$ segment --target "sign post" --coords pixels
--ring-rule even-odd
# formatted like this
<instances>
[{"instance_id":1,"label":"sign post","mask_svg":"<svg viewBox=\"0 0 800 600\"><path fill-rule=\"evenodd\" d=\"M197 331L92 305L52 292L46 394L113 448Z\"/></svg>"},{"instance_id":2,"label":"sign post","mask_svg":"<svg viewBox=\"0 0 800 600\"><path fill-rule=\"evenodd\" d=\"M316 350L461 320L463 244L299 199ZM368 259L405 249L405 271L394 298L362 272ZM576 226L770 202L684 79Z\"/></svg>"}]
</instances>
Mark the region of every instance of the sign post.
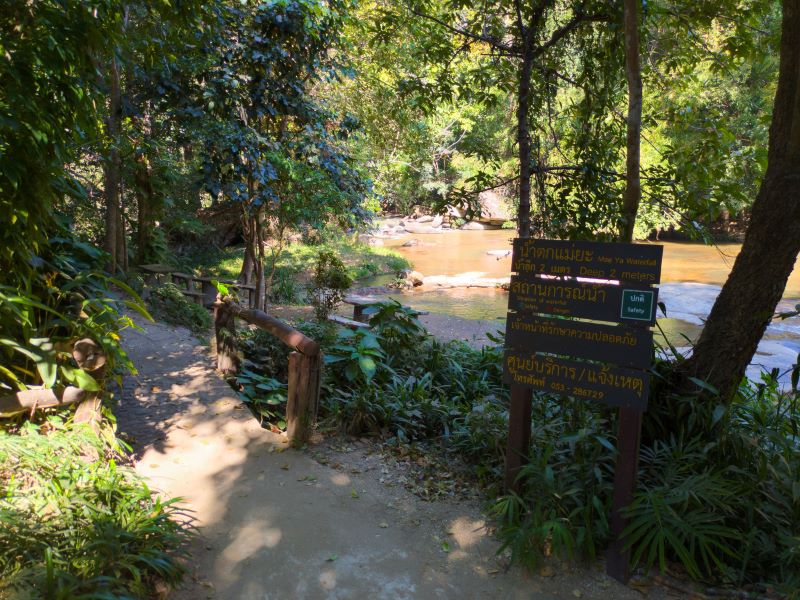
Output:
<instances>
[{"instance_id":1,"label":"sign post","mask_svg":"<svg viewBox=\"0 0 800 600\"><path fill-rule=\"evenodd\" d=\"M623 582L629 579L629 557L622 534L627 524L621 509L631 503L635 490L642 417L647 405L653 334L649 327L655 323L658 289L650 286L660 283L663 246L527 239L515 239L513 249L511 278L503 379L512 387L505 478L506 489L519 493L522 486L518 476L530 447L532 390L536 390L593 400L619 408L618 449L610 524L613 541L607 556L607 574Z\"/></svg>"}]
</instances>

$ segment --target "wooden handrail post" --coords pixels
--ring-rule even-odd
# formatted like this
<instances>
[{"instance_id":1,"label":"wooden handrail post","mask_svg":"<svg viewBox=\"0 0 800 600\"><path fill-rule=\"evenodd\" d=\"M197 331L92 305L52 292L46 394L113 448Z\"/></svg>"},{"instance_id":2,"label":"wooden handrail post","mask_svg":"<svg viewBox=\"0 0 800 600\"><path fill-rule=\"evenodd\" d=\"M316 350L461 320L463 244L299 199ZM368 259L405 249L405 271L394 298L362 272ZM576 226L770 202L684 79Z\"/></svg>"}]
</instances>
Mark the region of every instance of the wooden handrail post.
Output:
<instances>
[{"instance_id":1,"label":"wooden handrail post","mask_svg":"<svg viewBox=\"0 0 800 600\"><path fill-rule=\"evenodd\" d=\"M239 371L239 359L236 344L236 331L235 316L226 303L222 303L218 298L214 305L214 320L217 362L217 370L226 375L235 374Z\"/></svg>"},{"instance_id":2,"label":"wooden handrail post","mask_svg":"<svg viewBox=\"0 0 800 600\"><path fill-rule=\"evenodd\" d=\"M288 393L286 414L287 430L287 436L295 443L307 443L313 429L317 414L320 393L322 354L308 355L295 351L290 353L289 360Z\"/></svg>"},{"instance_id":3,"label":"wooden handrail post","mask_svg":"<svg viewBox=\"0 0 800 600\"><path fill-rule=\"evenodd\" d=\"M259 310L243 308L228 298L224 301L218 296L214 306L218 369L220 372L234 374L238 371L239 360L235 344L235 318L237 317L272 334L294 350L289 354L288 367L288 386L286 414L287 435L292 442L301 444L307 442L313 430L317 415L320 394L323 357L319 344L302 333L280 320Z\"/></svg>"}]
</instances>

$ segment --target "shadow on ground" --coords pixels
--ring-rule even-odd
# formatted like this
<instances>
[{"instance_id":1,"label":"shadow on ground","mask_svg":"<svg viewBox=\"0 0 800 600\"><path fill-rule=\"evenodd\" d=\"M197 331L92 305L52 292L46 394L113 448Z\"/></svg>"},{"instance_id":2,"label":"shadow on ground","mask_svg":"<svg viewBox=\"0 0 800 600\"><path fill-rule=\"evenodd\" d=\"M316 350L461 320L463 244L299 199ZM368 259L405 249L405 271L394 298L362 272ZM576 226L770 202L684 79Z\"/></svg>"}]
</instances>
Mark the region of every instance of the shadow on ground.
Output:
<instances>
[{"instance_id":1,"label":"shadow on ground","mask_svg":"<svg viewBox=\"0 0 800 600\"><path fill-rule=\"evenodd\" d=\"M188 331L159 324L144 324L144 330L126 332L126 348L139 369L139 375L127 378L118 410L119 429L131 439L136 450L138 471L150 479L155 489L171 497L179 496L196 519L200 534L192 546L191 577L172 597L184 600L201 598L238 599L405 599L420 598L497 599L638 598L637 592L617 584L596 571L557 569L554 577L529 576L519 569L504 570L496 558L497 543L486 531L480 511L470 503L421 501L402 488L391 488L379 482L380 467L355 470L344 461L335 469L314 461L307 451L291 450L283 437L263 429L211 368L210 355Z\"/></svg>"}]
</instances>

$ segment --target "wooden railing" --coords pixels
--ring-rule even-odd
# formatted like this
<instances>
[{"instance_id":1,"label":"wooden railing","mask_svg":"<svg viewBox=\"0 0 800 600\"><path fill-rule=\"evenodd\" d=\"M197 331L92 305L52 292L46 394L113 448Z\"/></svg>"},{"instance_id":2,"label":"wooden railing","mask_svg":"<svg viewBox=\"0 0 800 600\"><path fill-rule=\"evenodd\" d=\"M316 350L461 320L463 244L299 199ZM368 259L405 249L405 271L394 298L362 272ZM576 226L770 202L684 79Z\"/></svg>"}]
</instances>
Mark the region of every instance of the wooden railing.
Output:
<instances>
[{"instance_id":1,"label":"wooden railing","mask_svg":"<svg viewBox=\"0 0 800 600\"><path fill-rule=\"evenodd\" d=\"M239 359L236 344L236 321L237 317L272 334L294 351L289 354L288 375L288 392L286 412L287 434L290 440L303 443L308 440L316 420L319 401L322 367L322 353L317 343L292 327L260 310L243 308L228 298L222 299L218 297L214 307L215 332L218 370L224 374L233 375L239 371Z\"/></svg>"}]
</instances>

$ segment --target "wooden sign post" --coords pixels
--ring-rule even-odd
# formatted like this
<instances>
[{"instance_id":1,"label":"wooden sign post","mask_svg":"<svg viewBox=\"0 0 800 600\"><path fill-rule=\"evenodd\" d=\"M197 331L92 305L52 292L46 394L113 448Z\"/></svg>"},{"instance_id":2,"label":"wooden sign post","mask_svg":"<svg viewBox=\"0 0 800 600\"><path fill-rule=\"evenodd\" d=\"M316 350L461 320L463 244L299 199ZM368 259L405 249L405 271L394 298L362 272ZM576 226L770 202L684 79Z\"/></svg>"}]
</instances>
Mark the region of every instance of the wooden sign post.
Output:
<instances>
[{"instance_id":1,"label":"wooden sign post","mask_svg":"<svg viewBox=\"0 0 800 600\"><path fill-rule=\"evenodd\" d=\"M506 489L520 493L522 484L518 477L530 447L532 390L536 390L593 400L619 408L618 447L610 525L613 541L607 556L607 574L626 583L629 576L629 556L622 534L627 524L621 510L632 502L635 490L642 417L647 406L653 334L649 327L655 323L658 289L651 286L660 282L663 246L527 239L516 239L513 246L512 267L506 334L504 380L511 385L505 480Z\"/></svg>"}]
</instances>

